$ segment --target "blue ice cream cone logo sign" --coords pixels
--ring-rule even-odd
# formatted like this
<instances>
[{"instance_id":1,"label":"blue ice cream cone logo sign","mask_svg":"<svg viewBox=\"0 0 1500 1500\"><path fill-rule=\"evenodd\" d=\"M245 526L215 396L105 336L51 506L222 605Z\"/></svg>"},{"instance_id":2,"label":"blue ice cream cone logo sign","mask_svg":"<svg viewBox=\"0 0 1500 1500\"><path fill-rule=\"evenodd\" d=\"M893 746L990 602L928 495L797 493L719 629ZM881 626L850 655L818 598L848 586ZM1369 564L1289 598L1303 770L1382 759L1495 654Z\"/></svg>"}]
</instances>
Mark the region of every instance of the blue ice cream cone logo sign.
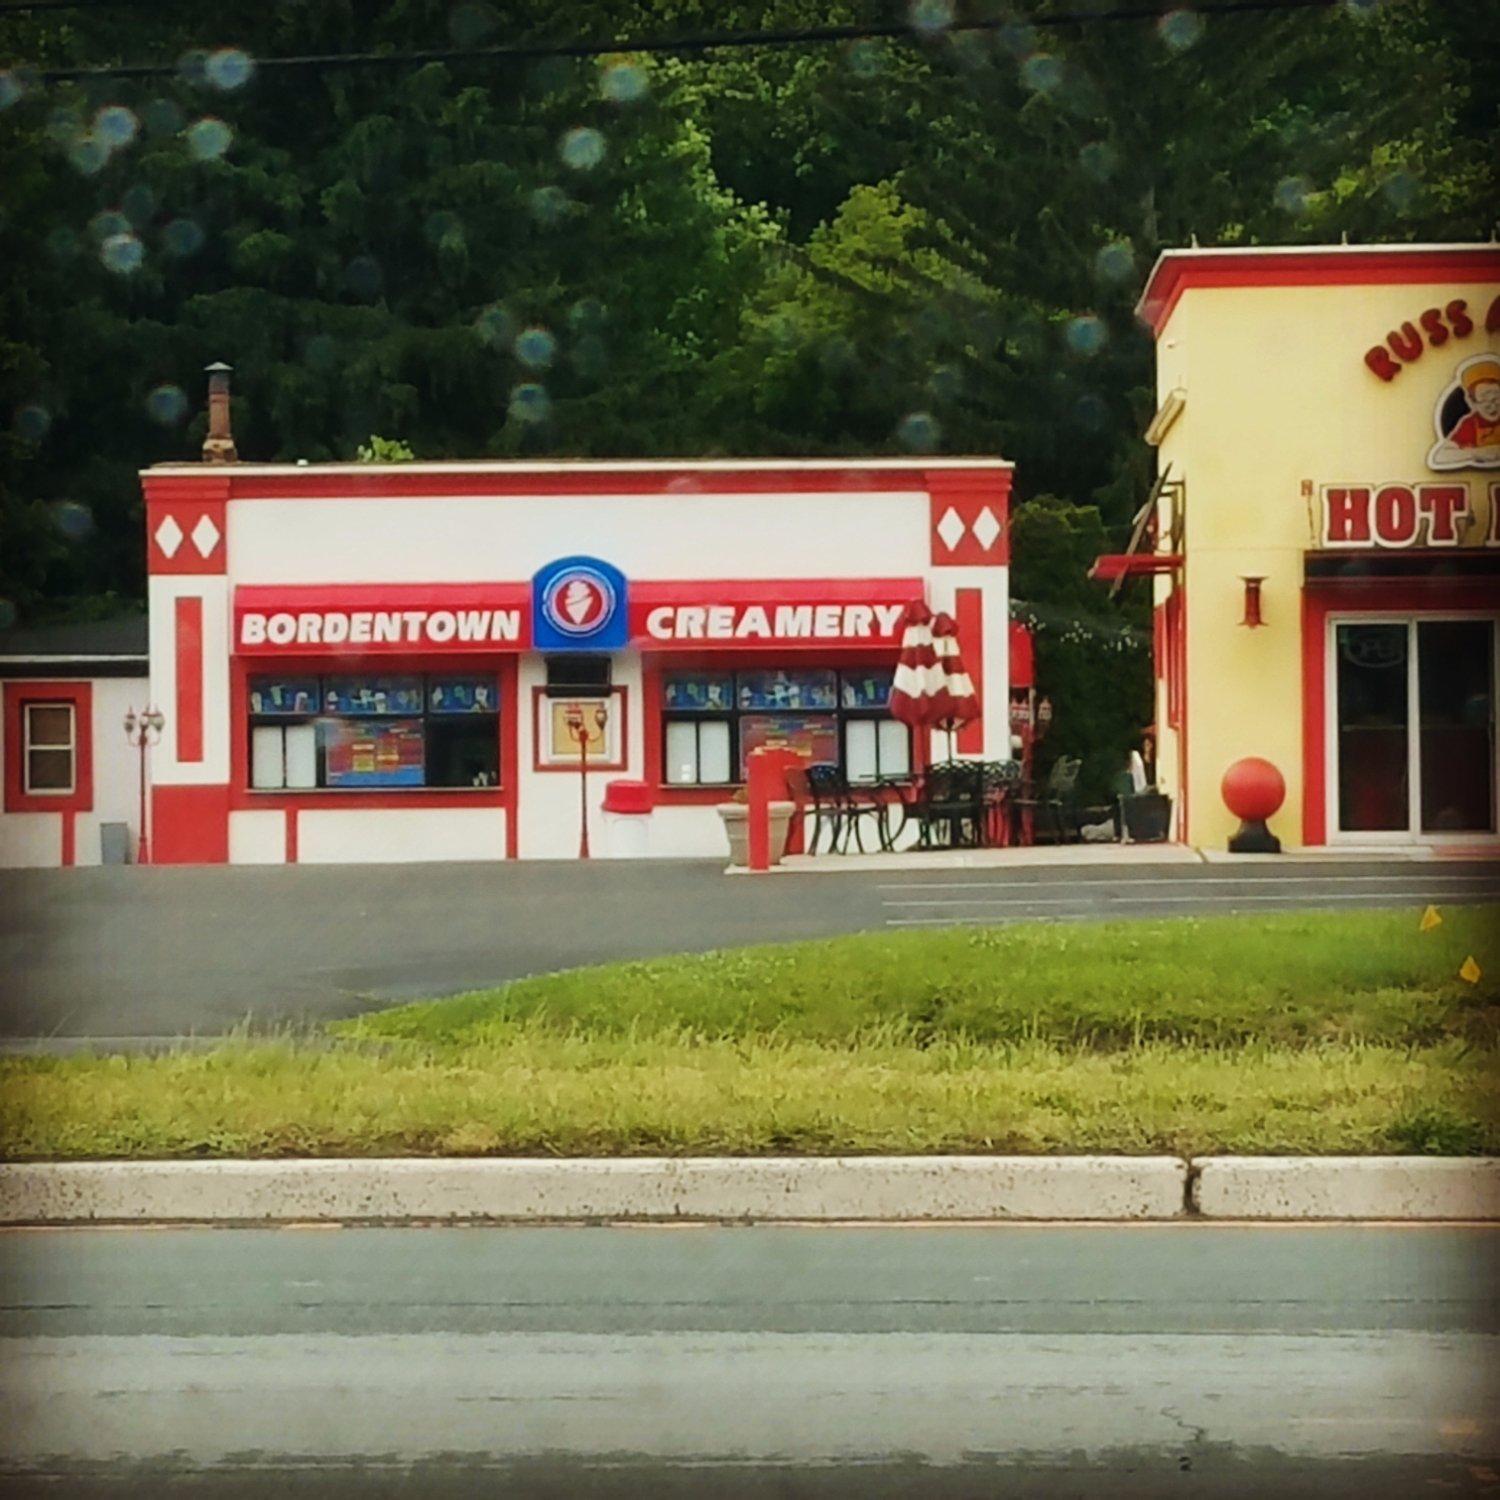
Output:
<instances>
[{"instance_id":1,"label":"blue ice cream cone logo sign","mask_svg":"<svg viewBox=\"0 0 1500 1500\"><path fill-rule=\"evenodd\" d=\"M542 651L604 651L624 648L628 641L627 581L621 572L609 564L591 557L575 556L557 560L538 571L533 577L533 644Z\"/></svg>"}]
</instances>

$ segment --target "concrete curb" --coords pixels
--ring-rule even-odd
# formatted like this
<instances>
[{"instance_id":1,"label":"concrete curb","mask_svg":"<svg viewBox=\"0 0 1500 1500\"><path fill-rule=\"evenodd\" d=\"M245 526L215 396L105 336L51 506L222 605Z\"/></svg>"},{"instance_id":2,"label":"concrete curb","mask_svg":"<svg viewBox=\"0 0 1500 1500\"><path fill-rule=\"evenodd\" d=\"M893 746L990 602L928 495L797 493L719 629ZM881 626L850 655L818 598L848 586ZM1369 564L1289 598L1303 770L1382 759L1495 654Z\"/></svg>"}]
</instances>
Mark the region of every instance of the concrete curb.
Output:
<instances>
[{"instance_id":1,"label":"concrete curb","mask_svg":"<svg viewBox=\"0 0 1500 1500\"><path fill-rule=\"evenodd\" d=\"M1175 1157L890 1157L885 1158L445 1159L49 1163L0 1166L0 1223L223 1222L722 1220L1147 1220L1179 1217L1185 1204L1187 1165Z\"/></svg>"},{"instance_id":2,"label":"concrete curb","mask_svg":"<svg viewBox=\"0 0 1500 1500\"><path fill-rule=\"evenodd\" d=\"M35 1163L0 1166L0 1225L116 1223L461 1222L735 1221L745 1222L1150 1221L1500 1220L1500 1158L1208 1158L1048 1157L441 1159Z\"/></svg>"},{"instance_id":3,"label":"concrete curb","mask_svg":"<svg viewBox=\"0 0 1500 1500\"><path fill-rule=\"evenodd\" d=\"M1225 1156L1195 1160L1191 1191L1191 1208L1204 1218L1307 1221L1373 1219L1415 1221L1500 1219L1500 1158L1375 1157L1371 1158L1258 1158Z\"/></svg>"}]
</instances>

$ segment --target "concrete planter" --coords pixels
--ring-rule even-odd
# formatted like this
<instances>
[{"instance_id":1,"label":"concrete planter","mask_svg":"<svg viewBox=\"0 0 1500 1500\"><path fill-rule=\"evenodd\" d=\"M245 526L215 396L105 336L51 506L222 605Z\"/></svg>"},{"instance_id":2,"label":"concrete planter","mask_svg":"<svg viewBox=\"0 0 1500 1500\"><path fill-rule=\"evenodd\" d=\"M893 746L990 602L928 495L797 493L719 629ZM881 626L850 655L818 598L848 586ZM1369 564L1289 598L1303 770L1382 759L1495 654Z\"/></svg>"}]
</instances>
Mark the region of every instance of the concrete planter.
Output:
<instances>
[{"instance_id":1,"label":"concrete planter","mask_svg":"<svg viewBox=\"0 0 1500 1500\"><path fill-rule=\"evenodd\" d=\"M748 863L748 844L747 827L748 803L727 802L716 805L728 838L731 867L745 867ZM796 804L791 801L775 801L770 804L771 832L771 863L779 864L785 852L791 818Z\"/></svg>"}]
</instances>

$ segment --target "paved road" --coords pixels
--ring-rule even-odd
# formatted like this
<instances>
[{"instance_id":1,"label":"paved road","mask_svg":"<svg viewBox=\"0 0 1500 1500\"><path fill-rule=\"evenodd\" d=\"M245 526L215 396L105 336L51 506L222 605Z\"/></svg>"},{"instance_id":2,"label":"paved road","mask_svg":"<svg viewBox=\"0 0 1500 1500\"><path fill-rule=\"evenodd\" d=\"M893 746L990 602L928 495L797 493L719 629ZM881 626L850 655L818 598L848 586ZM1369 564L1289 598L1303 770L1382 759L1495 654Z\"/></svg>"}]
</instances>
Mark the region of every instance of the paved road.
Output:
<instances>
[{"instance_id":1,"label":"paved road","mask_svg":"<svg viewBox=\"0 0 1500 1500\"><path fill-rule=\"evenodd\" d=\"M37 1231L0 1234L0 1483L7 1494L699 1496L1358 1496L1495 1493L1500 1456L1500 1231L1471 1226L1105 1226Z\"/></svg>"},{"instance_id":2,"label":"paved road","mask_svg":"<svg viewBox=\"0 0 1500 1500\"><path fill-rule=\"evenodd\" d=\"M375 1004L484 986L515 976L616 959L892 927L1326 906L1336 908L1500 899L1500 863L1289 861L1282 864L1083 865L726 877L717 863L685 861L255 868L119 868L0 872L0 1038L123 1039L218 1033L247 1020L274 1023L349 1014Z\"/></svg>"}]
</instances>

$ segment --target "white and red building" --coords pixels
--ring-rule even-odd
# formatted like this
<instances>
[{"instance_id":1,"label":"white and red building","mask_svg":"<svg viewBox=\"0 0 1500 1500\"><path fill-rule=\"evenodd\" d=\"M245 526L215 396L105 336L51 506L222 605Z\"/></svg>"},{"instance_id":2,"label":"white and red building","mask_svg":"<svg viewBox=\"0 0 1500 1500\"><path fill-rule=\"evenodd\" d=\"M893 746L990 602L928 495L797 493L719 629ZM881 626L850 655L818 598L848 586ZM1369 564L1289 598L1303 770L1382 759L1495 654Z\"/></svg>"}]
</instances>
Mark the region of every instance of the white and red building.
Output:
<instances>
[{"instance_id":1,"label":"white and red building","mask_svg":"<svg viewBox=\"0 0 1500 1500\"><path fill-rule=\"evenodd\" d=\"M649 855L720 855L726 844L715 807L743 780L745 755L758 744L788 745L815 760L839 760L853 779L903 772L930 752L884 711L905 605L916 596L953 615L985 712L956 737L958 754L1002 759L1010 752L1008 585L1010 465L995 459L839 461L526 462L268 466L227 462L157 467L143 473L149 569L150 689L167 722L151 763L152 848L156 862L266 863L571 857L580 843L579 730L588 736L588 812L596 851L612 853L601 801L611 781L641 782L630 805L649 805L641 846Z\"/></svg>"}]
</instances>

